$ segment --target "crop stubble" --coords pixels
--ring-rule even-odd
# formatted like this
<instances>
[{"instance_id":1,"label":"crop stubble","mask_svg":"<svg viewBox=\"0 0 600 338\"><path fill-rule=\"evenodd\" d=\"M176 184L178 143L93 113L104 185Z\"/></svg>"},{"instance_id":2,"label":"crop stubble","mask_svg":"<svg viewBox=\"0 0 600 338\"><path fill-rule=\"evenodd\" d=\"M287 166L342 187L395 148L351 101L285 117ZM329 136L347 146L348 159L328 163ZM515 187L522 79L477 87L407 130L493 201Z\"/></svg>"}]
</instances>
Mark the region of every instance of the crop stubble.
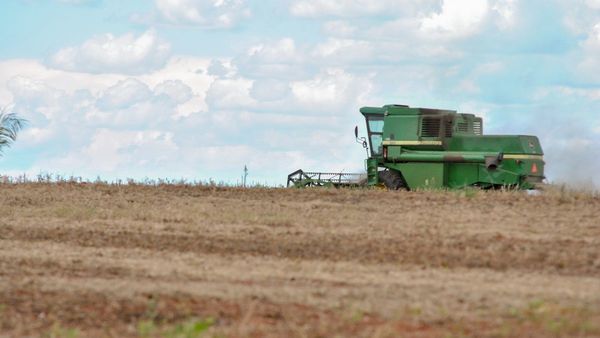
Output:
<instances>
[{"instance_id":1,"label":"crop stubble","mask_svg":"<svg viewBox=\"0 0 600 338\"><path fill-rule=\"evenodd\" d=\"M99 184L21 184L1 186L0 205L0 299L1 331L7 335L43 334L58 324L76 328L88 336L136 336L138 322L149 321L163 327L192 318L214 318L215 323L208 333L230 336L334 336L444 336L449 333L470 336L548 336L600 336L600 199L592 194L553 190L534 197L520 192L393 192L370 190L334 190L241 189L194 186L114 186Z\"/></svg>"}]
</instances>

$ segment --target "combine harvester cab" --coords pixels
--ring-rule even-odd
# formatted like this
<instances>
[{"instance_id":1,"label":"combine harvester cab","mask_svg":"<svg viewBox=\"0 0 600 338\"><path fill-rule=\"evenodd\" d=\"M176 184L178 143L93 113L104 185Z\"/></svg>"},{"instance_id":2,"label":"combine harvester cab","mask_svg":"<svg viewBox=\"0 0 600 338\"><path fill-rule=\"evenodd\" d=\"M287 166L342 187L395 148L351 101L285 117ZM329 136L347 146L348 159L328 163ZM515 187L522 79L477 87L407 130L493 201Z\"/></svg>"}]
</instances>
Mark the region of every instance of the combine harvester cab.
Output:
<instances>
[{"instance_id":1,"label":"combine harvester cab","mask_svg":"<svg viewBox=\"0 0 600 338\"><path fill-rule=\"evenodd\" d=\"M455 111L409 107L400 105L389 105L381 107L364 107L360 110L366 120L371 153L367 161L368 185L384 184L388 189L462 188L472 186L487 188L507 187L525 189L534 189L536 184L544 180L544 165L542 148L537 137L522 135L483 135L483 122L481 118L471 114L460 114Z\"/></svg>"},{"instance_id":2,"label":"combine harvester cab","mask_svg":"<svg viewBox=\"0 0 600 338\"><path fill-rule=\"evenodd\" d=\"M481 118L471 114L460 114L455 111L423 108L413 108L403 105L388 105L381 107L364 107L359 110L365 118L368 135L367 139L359 138L357 128L354 135L368 150L366 179L358 174L305 172L300 170L288 175L288 186L302 187L307 186L384 186L391 190L405 189L409 190L422 189L480 187L485 189L502 187L524 189L533 189L544 180L544 169L543 152L537 137L524 135L483 135L483 122Z\"/></svg>"}]
</instances>

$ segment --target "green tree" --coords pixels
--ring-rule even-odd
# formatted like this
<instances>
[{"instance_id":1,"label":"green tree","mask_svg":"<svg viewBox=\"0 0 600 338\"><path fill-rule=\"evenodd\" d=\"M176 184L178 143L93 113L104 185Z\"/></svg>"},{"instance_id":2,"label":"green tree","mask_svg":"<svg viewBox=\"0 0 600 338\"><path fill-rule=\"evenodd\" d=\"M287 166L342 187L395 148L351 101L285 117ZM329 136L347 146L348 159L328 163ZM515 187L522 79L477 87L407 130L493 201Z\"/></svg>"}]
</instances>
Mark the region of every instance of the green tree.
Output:
<instances>
[{"instance_id":1,"label":"green tree","mask_svg":"<svg viewBox=\"0 0 600 338\"><path fill-rule=\"evenodd\" d=\"M25 126L26 120L20 117L14 113L9 112L8 108L2 108L0 111L0 155L1 155L5 147L10 147L17 137L17 133Z\"/></svg>"}]
</instances>

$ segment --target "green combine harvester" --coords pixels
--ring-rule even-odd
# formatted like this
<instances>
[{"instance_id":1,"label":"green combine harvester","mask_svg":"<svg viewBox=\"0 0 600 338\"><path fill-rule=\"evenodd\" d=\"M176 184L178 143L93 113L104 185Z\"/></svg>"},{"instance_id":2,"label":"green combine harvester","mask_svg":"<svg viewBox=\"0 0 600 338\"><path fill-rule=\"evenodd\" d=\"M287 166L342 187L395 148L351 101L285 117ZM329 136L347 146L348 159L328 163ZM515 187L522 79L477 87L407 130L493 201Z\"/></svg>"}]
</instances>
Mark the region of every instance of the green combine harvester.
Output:
<instances>
[{"instance_id":1,"label":"green combine harvester","mask_svg":"<svg viewBox=\"0 0 600 338\"><path fill-rule=\"evenodd\" d=\"M521 135L483 135L483 126L482 119L472 114L462 114L455 111L423 108L413 108L403 105L386 105L382 107L364 107L359 110L366 119L368 138L358 137L358 127L355 128L355 137L367 151L366 174L306 172L302 170L298 170L288 175L287 187L328 186L336 187L347 186L384 186L391 190L407 189L412 190L418 189L479 187L484 189L499 188L533 189L544 180L543 152L537 137Z\"/></svg>"}]
</instances>

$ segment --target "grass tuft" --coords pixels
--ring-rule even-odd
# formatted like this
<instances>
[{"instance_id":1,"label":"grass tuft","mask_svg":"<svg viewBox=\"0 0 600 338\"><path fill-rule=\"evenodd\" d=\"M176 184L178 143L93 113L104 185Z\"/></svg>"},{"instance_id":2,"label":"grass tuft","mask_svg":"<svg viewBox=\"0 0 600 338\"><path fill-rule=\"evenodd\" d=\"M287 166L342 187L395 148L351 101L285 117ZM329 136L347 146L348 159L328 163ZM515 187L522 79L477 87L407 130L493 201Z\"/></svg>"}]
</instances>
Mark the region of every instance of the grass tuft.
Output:
<instances>
[{"instance_id":1,"label":"grass tuft","mask_svg":"<svg viewBox=\"0 0 600 338\"><path fill-rule=\"evenodd\" d=\"M50 330L45 337L50 338L77 338L81 335L78 329L74 328L63 327L60 323L56 322L57 323L54 323Z\"/></svg>"},{"instance_id":2,"label":"grass tuft","mask_svg":"<svg viewBox=\"0 0 600 338\"><path fill-rule=\"evenodd\" d=\"M143 320L137 323L137 333L139 337L144 338L156 337L173 338L198 338L204 336L207 332L214 324L215 322L212 318L204 319L191 318L183 322L172 324L158 324L153 320Z\"/></svg>"}]
</instances>

